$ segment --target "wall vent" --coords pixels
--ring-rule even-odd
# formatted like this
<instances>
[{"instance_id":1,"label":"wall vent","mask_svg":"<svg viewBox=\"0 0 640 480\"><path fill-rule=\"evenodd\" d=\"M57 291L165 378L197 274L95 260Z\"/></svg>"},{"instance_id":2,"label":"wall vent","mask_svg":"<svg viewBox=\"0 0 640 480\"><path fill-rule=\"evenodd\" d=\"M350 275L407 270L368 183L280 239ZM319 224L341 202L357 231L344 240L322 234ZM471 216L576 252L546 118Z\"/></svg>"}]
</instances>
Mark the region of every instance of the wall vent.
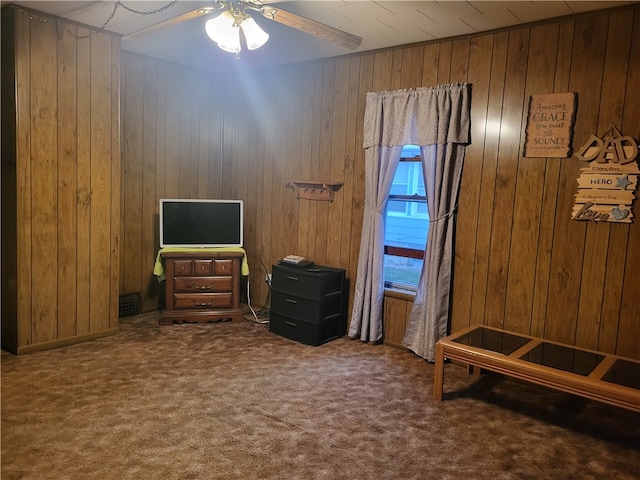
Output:
<instances>
[{"instance_id":1,"label":"wall vent","mask_svg":"<svg viewBox=\"0 0 640 480\"><path fill-rule=\"evenodd\" d=\"M123 294L119 296L119 318L122 318L140 314L142 313L141 308L141 292L135 292L133 293Z\"/></svg>"}]
</instances>

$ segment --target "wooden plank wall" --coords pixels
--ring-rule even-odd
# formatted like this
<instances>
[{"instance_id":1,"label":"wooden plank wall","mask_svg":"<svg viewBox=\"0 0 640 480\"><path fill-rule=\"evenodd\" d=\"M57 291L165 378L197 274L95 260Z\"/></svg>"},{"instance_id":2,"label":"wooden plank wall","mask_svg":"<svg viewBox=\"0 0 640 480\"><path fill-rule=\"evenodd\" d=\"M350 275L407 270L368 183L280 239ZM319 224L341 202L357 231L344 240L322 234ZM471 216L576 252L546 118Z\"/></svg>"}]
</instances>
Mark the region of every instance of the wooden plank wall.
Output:
<instances>
[{"instance_id":1,"label":"wooden plank wall","mask_svg":"<svg viewBox=\"0 0 640 480\"><path fill-rule=\"evenodd\" d=\"M458 219L452 326L454 331L472 323L483 323L581 346L639 358L640 348L640 306L629 299L640 295L640 263L631 245L640 245L639 225L600 225L570 220L580 163L574 159L531 159L522 157L527 100L531 94L569 91L578 93L579 102L574 141L576 150L593 133L602 133L611 122L620 126L625 133L638 139L640 128L637 118L640 100L637 90L639 43L635 38L640 30L640 11L636 8L512 30L489 37L481 36L472 39L468 79L473 85L473 141L465 161ZM480 47L480 41L493 43L493 48ZM489 73L481 64L492 65Z\"/></svg>"},{"instance_id":2,"label":"wooden plank wall","mask_svg":"<svg viewBox=\"0 0 640 480\"><path fill-rule=\"evenodd\" d=\"M15 261L7 269L3 263L3 284L10 284L13 291L3 290L3 335L3 346L16 353L49 346L72 343L77 339L117 332L118 320L120 156L119 97L120 71L120 38L105 34L89 35L89 31L78 26L49 20L21 9L3 10L2 25L11 35L3 37L3 69L10 68L15 80L2 84L4 100L7 88L14 94L6 111L3 104L3 142L8 139L12 148L3 151L2 168L14 182L12 199L3 197L2 217L15 219L11 226L3 226L3 254L15 256ZM4 227L14 230L10 236L5 237ZM5 238L13 238L16 242L4 243Z\"/></svg>"},{"instance_id":3,"label":"wooden plank wall","mask_svg":"<svg viewBox=\"0 0 640 480\"><path fill-rule=\"evenodd\" d=\"M267 299L263 267L292 252L320 263L345 268L354 288L359 250L364 197L364 154L361 145L365 93L371 91L402 89L464 81L472 84L472 143L467 150L459 201L451 326L453 332L473 323L482 323L640 359L640 255L640 228L638 224L594 225L570 220L579 167L577 159L522 158L527 103L530 94L577 91L579 99L574 148L615 122L626 136L640 137L640 8L629 7L483 34L285 67L223 78L219 89L209 74L124 54L123 83L123 155L122 291L145 291L145 309L159 308L150 273L158 244L152 241L157 229L157 197L172 196L239 198L245 200L245 247L250 256L252 302L258 306ZM334 202L299 200L286 185L289 180L343 181ZM411 301L394 297L385 304L385 342L400 345Z\"/></svg>"},{"instance_id":4,"label":"wooden plank wall","mask_svg":"<svg viewBox=\"0 0 640 480\"><path fill-rule=\"evenodd\" d=\"M234 193L223 194L223 186L232 184L223 181L221 156L222 120L222 99L224 92L216 78L211 74L129 53L123 53L121 94L122 98L122 148L123 162L121 200L120 235L122 239L120 258L120 289L122 293L141 292L143 311L158 310L161 304L161 286L152 274L159 243L158 205L161 198L230 198Z\"/></svg>"}]
</instances>

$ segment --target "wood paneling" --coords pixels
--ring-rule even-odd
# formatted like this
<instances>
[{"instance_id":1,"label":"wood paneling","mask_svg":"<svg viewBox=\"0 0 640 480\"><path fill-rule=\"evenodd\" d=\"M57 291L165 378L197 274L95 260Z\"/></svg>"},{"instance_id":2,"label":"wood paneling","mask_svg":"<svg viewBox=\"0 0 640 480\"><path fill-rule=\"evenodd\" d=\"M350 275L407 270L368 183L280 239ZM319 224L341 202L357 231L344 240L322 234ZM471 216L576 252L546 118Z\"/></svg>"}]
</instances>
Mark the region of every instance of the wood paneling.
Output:
<instances>
[{"instance_id":1,"label":"wood paneling","mask_svg":"<svg viewBox=\"0 0 640 480\"><path fill-rule=\"evenodd\" d=\"M455 307L458 301L467 304L469 295L465 280L457 278L459 265L468 273L472 259L466 234L459 236L456 254L456 279L464 288L454 288L452 330L457 330L470 323L484 323L582 346L635 357L640 356L640 335L627 329L633 348L612 341L610 331L617 331L619 321L624 317L613 308L620 300L621 268L628 267L631 253L624 234L616 233L615 248L610 244L615 238L609 231L638 230L637 226L581 224L569 219L580 165L576 159L538 159L521 157L523 137L522 133L527 100L530 94L573 91L578 92L579 104L574 141L575 147L600 128L599 122L622 124L619 112L608 106L629 91L626 60L622 60L631 47L631 30L639 25L621 24L621 15L632 18L629 13L616 12L609 14L596 14L499 33L494 36L494 59L497 52L506 51L503 87L490 94L488 113L494 98L500 115L486 114L484 161L479 160L472 145L465 160L464 180L481 162L483 175L493 186L480 192L480 222L488 217L498 229L485 236L479 222L476 239L476 259L473 275L477 288L473 290L471 315ZM488 124L491 115L499 123L500 137L493 140L495 147L486 142L493 134ZM514 126L519 139L515 143L502 135L505 129ZM485 277L483 246L489 245L489 267ZM604 292L608 269L613 283L606 298ZM605 81L611 84L613 98L607 98L602 86ZM490 72L492 81L501 71L494 60ZM489 151L497 160L495 172L490 170ZM640 294L638 281L624 286ZM626 132L637 138L639 134L637 125ZM465 228L461 211L457 228L459 232ZM615 310L605 316L603 302ZM488 205L493 196L492 207L482 214L483 205ZM474 113L475 118L482 120L484 112ZM462 190L461 203L469 191ZM520 67L527 68L524 76L520 73ZM468 80L475 86L474 77L470 75ZM604 334L607 342L597 342ZM607 26L616 23L615 32ZM608 255L613 250L618 256Z\"/></svg>"},{"instance_id":2,"label":"wood paneling","mask_svg":"<svg viewBox=\"0 0 640 480\"><path fill-rule=\"evenodd\" d=\"M32 224L30 269L35 273L31 289L32 315L30 319L32 326L32 342L37 344L53 340L57 335L57 322L51 320L50 307L57 304L57 211L57 159L56 142L51 141L57 137L57 53L56 44L50 41L56 34L56 26L52 23L47 23L37 28L30 28L30 78L31 102L28 109L32 112L30 130L38 133L31 138L31 159L28 165L32 173L31 183L32 195L30 199ZM21 242L18 238L18 249Z\"/></svg>"},{"instance_id":3,"label":"wood paneling","mask_svg":"<svg viewBox=\"0 0 640 480\"><path fill-rule=\"evenodd\" d=\"M589 342L595 348L610 351L614 349L617 341L618 319L620 315L620 301L619 294L623 287L625 260L628 247L628 229L612 223L608 228L593 232L608 236L599 240L607 242L606 255L602 252L598 255L593 254L586 256L597 268L591 269L590 278L583 278L583 285L587 280L592 286L589 294L582 297L579 313L579 322L590 326L584 335L578 330L578 336ZM609 29L603 73L603 92L607 93L601 96L600 113L598 123L598 133L605 130L610 126L607 122L622 126L625 107L625 88L630 66L628 62L631 49L631 38L633 22L633 16L621 12L611 16L609 20ZM594 319L588 316L597 309L601 309L601 317ZM621 345L621 351L627 348Z\"/></svg>"},{"instance_id":4,"label":"wood paneling","mask_svg":"<svg viewBox=\"0 0 640 480\"><path fill-rule=\"evenodd\" d=\"M219 81L210 74L125 52L122 56L122 188L120 194L121 201L120 286L122 293L141 292L143 311L160 309L161 289L152 273L157 251L159 247L158 206L161 198L227 198L234 196L231 191L224 197L224 188L238 189L238 172L224 166L220 150L223 144L222 117L223 102L229 101L229 110L234 103L219 86ZM233 129L229 126L228 145L237 144L239 139L232 142ZM248 164L246 151L241 160ZM243 183L245 200L248 190ZM229 149L229 155L237 155Z\"/></svg>"},{"instance_id":5,"label":"wood paneling","mask_svg":"<svg viewBox=\"0 0 640 480\"><path fill-rule=\"evenodd\" d=\"M78 42L77 49L77 59L79 67L77 82L78 86L77 109L78 114L77 145L76 167L77 171L77 199L76 203L77 231L76 257L77 265L77 335L86 335L90 333L90 284L91 278L90 255L90 233L91 217L90 213L91 199L91 138L90 131L87 127L91 121L91 77L90 73L91 51L91 43L88 41ZM90 31L82 28L78 28L78 36L83 37L90 35Z\"/></svg>"},{"instance_id":6,"label":"wood paneling","mask_svg":"<svg viewBox=\"0 0 640 480\"><path fill-rule=\"evenodd\" d=\"M607 304L613 304L616 298L620 297L620 312L619 317L606 318L610 321L609 330L614 330L617 321L617 334L616 350L619 354L637 358L640 357L640 300L640 249L636 246L640 245L640 229L637 220L634 224L625 226L610 239L609 252L617 251L608 261L608 268L615 269L622 274L621 268L624 264L624 271L621 290L613 291L617 286L614 274L613 286L605 285L605 293L613 295L612 299L607 299ZM640 7L633 11L633 22L630 51L627 62L628 66L625 84L624 104L622 116L622 131L638 140L640 136L640 90L636 86L640 84L640 22ZM640 202L636 199L635 208L637 209ZM615 239L619 243L613 243Z\"/></svg>"},{"instance_id":7,"label":"wood paneling","mask_svg":"<svg viewBox=\"0 0 640 480\"><path fill-rule=\"evenodd\" d=\"M76 124L77 120L76 96L77 92L77 47L75 38L78 28L70 26L68 30L63 30L58 49L57 80L59 86L57 95L58 113L57 127L58 131L57 174L58 221L57 230L58 258L58 293L58 334L62 337L73 336L77 330L76 299L77 286L76 281L77 262L75 248L77 233L76 203L77 199L77 179L75 155L76 143L76 133L74 129L64 127L69 124Z\"/></svg>"},{"instance_id":8,"label":"wood paneling","mask_svg":"<svg viewBox=\"0 0 640 480\"><path fill-rule=\"evenodd\" d=\"M458 294L458 300L452 304L453 315L459 318L466 318L470 320L471 311L474 274L477 270L475 254L478 227L485 220L479 215L481 186L483 167L482 162L472 162L465 165L465 174L461 180L460 190L466 193L459 197L458 208L458 221L467 228L456 230L456 254L455 269L453 277L453 288ZM483 149L485 145L485 131L487 123L488 102L491 71L487 66L491 64L491 57L493 41L493 35L471 38L469 54L469 67L468 76L475 79L472 86L473 100L471 107L471 115L475 120L471 126L471 144L467 147L466 154L472 157L482 156Z\"/></svg>"},{"instance_id":9,"label":"wood paneling","mask_svg":"<svg viewBox=\"0 0 640 480\"><path fill-rule=\"evenodd\" d=\"M2 311L2 346L15 353L20 353L67 344L116 332L118 324L118 298L119 218L113 215L119 208L120 174L119 113L120 39L102 33L89 36L83 28L54 21L42 22L21 9L5 7L2 16L3 44L2 68L3 72L2 163L3 191L8 178L11 182L12 198L2 197L3 286ZM13 256L15 261L4 263L5 256ZM12 71L13 79L4 77L6 71ZM10 148L4 149L5 140Z\"/></svg>"},{"instance_id":10,"label":"wood paneling","mask_svg":"<svg viewBox=\"0 0 640 480\"><path fill-rule=\"evenodd\" d=\"M458 212L451 328L453 332L473 323L481 323L640 359L639 254L630 246L640 244L638 224L598 225L570 220L580 163L575 159L522 158L528 99L531 94L577 92L579 101L574 148L612 122L620 126L625 135L640 137L640 79L640 17L638 5L623 8L466 37L284 67L277 69L215 78L206 73L124 53L123 96L123 242L120 249L125 259L121 281L126 290L143 292L145 310L160 307L149 268L158 245L151 245L151 231L157 228L157 214L144 199L177 196L237 197L245 200L245 244L252 272L250 283L254 304L268 297L262 264L268 266L290 252L348 270L353 298L361 233L364 196L364 154L361 144L366 92L468 81L472 86L472 144L468 147L463 171ZM298 200L285 183L295 179L344 181L333 202ZM385 303L385 339L391 344L400 344L411 301L395 298Z\"/></svg>"},{"instance_id":11,"label":"wood paneling","mask_svg":"<svg viewBox=\"0 0 640 480\"><path fill-rule=\"evenodd\" d=\"M15 158L19 143L23 149L25 142L20 142L16 134L19 123L25 119L17 114L16 102L25 102L25 89L18 90L17 78L24 63L19 65L16 60L19 56L19 49L15 43L18 27L15 22L2 22L0 33L0 57L1 61L0 80L2 88L0 89L2 137L0 142L1 160L0 191L1 205L11 205L15 208L8 209L2 208L0 225L1 241L0 257L2 272L17 272L18 257L17 252L17 241L18 231L29 227L31 222L25 221L19 226L17 220L19 214L17 193L24 185L25 178L18 179ZM21 286L15 276L11 278L3 274L1 284L2 318L17 318L19 305L17 299L17 293ZM19 334L19 325L15 322L2 321L1 334L3 339L13 339L6 343L15 348ZM31 245L25 244L22 249L28 251ZM26 322L29 329L31 322Z\"/></svg>"},{"instance_id":12,"label":"wood paneling","mask_svg":"<svg viewBox=\"0 0 640 480\"><path fill-rule=\"evenodd\" d=\"M384 309L383 313L384 317L384 343L398 347L402 347L405 331L408 324L412 306L412 302L403 295L398 297L387 295L384 300Z\"/></svg>"}]
</instances>

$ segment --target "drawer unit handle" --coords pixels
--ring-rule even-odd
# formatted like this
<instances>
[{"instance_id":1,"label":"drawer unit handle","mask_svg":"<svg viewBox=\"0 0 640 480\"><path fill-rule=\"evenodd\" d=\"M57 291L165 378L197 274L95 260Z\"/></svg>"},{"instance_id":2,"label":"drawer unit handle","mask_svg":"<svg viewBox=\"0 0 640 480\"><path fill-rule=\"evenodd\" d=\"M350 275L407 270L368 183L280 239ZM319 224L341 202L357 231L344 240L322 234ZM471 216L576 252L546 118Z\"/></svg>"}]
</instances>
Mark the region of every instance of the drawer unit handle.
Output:
<instances>
[{"instance_id":1,"label":"drawer unit handle","mask_svg":"<svg viewBox=\"0 0 640 480\"><path fill-rule=\"evenodd\" d=\"M285 301L289 303L295 304L299 303L297 301L292 299L286 298Z\"/></svg>"},{"instance_id":2,"label":"drawer unit handle","mask_svg":"<svg viewBox=\"0 0 640 480\"><path fill-rule=\"evenodd\" d=\"M213 305L213 299L211 302L207 303L199 303L195 300L192 300L195 306L202 307L208 307Z\"/></svg>"},{"instance_id":3,"label":"drawer unit handle","mask_svg":"<svg viewBox=\"0 0 640 480\"><path fill-rule=\"evenodd\" d=\"M215 282L214 282L207 286L199 286L194 283L196 282L191 282L191 286L196 289L203 290L205 290L213 288L215 286Z\"/></svg>"},{"instance_id":4,"label":"drawer unit handle","mask_svg":"<svg viewBox=\"0 0 640 480\"><path fill-rule=\"evenodd\" d=\"M290 280L297 281L300 279L298 277L290 276L287 275L286 278Z\"/></svg>"},{"instance_id":5,"label":"drawer unit handle","mask_svg":"<svg viewBox=\"0 0 640 480\"><path fill-rule=\"evenodd\" d=\"M293 322L287 321L285 321L285 325L286 324L290 326L294 326L293 327L297 326L297 324Z\"/></svg>"}]
</instances>

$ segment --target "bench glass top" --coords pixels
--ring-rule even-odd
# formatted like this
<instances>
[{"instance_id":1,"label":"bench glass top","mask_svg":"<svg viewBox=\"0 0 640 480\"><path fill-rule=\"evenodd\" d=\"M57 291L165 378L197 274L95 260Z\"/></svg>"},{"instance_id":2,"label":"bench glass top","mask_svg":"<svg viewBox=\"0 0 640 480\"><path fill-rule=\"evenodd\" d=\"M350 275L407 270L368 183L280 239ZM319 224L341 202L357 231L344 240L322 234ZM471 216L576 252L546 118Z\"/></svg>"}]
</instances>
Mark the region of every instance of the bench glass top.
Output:
<instances>
[{"instance_id":1,"label":"bench glass top","mask_svg":"<svg viewBox=\"0 0 640 480\"><path fill-rule=\"evenodd\" d=\"M505 355L509 355L530 341L529 338L518 336L518 335L500 331L479 327L457 338L453 339L455 342Z\"/></svg>"},{"instance_id":2,"label":"bench glass top","mask_svg":"<svg viewBox=\"0 0 640 480\"><path fill-rule=\"evenodd\" d=\"M624 359L617 359L615 362L602 378L603 381L625 386L640 390L640 363L626 360Z\"/></svg>"},{"instance_id":3,"label":"bench glass top","mask_svg":"<svg viewBox=\"0 0 640 480\"><path fill-rule=\"evenodd\" d=\"M573 373L580 375L587 376L595 369L606 356L602 355L559 345L542 342L531 350L523 355L520 359L548 367Z\"/></svg>"},{"instance_id":4,"label":"bench glass top","mask_svg":"<svg viewBox=\"0 0 640 480\"><path fill-rule=\"evenodd\" d=\"M459 335L452 335L448 338L451 342L465 345L506 356L510 355L531 342L538 343L532 348L525 348L522 355L518 354L517 359L550 368L588 377L609 355L598 352L541 340L534 337L525 336L479 325ZM640 362L630 359L616 358L599 380L606 382L640 390Z\"/></svg>"}]
</instances>

